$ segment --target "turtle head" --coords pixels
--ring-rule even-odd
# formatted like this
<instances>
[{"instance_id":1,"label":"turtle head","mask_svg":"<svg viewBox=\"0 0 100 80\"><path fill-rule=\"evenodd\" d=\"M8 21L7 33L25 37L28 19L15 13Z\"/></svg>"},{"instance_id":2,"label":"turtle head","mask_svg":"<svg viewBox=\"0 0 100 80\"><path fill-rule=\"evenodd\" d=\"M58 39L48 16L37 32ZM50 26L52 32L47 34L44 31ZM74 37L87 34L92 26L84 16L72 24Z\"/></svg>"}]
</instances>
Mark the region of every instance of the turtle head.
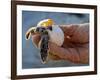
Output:
<instances>
[{"instance_id":1,"label":"turtle head","mask_svg":"<svg viewBox=\"0 0 100 80\"><path fill-rule=\"evenodd\" d=\"M52 30L52 25L54 25L54 21L51 19L43 19L45 20L41 20L37 25L38 27L42 27L47 29Z\"/></svg>"}]
</instances>

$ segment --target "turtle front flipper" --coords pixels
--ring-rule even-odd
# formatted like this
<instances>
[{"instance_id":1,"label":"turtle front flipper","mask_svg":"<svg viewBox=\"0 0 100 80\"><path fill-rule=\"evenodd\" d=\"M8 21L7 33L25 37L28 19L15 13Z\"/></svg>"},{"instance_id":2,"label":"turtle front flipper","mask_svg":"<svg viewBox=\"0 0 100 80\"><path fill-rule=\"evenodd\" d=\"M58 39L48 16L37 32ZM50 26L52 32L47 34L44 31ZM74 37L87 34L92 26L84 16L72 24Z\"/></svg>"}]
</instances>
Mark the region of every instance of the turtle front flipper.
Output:
<instances>
[{"instance_id":1,"label":"turtle front flipper","mask_svg":"<svg viewBox=\"0 0 100 80\"><path fill-rule=\"evenodd\" d=\"M41 38L39 45L40 49L41 59L43 63L46 63L48 56L48 48L49 36L47 31L46 31L42 33Z\"/></svg>"},{"instance_id":2,"label":"turtle front flipper","mask_svg":"<svg viewBox=\"0 0 100 80\"><path fill-rule=\"evenodd\" d=\"M31 34L35 33L36 32L36 28L38 27L32 27L30 28L29 28L25 35L25 39L28 40L30 39Z\"/></svg>"}]
</instances>

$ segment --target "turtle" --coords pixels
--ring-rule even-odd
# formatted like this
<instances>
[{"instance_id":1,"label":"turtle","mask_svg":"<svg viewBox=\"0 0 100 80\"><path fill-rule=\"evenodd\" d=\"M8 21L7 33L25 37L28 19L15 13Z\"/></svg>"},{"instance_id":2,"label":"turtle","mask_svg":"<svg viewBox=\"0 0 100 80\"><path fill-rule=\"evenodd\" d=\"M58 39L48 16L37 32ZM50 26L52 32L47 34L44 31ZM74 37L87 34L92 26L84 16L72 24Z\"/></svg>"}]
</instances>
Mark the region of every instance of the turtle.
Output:
<instances>
[{"instance_id":1,"label":"turtle","mask_svg":"<svg viewBox=\"0 0 100 80\"><path fill-rule=\"evenodd\" d=\"M39 44L39 48L42 62L45 63L47 62L48 58L48 57L51 53L49 51L49 46L48 45L49 41L53 42L59 46L63 46L62 45L64 41L64 33L63 32L58 25L54 25L54 21L51 19L45 19L41 21L37 24L37 26L36 27L32 27L27 31L25 35L27 41L28 39L29 41L31 34L35 33L39 33L41 36L41 38Z\"/></svg>"}]
</instances>

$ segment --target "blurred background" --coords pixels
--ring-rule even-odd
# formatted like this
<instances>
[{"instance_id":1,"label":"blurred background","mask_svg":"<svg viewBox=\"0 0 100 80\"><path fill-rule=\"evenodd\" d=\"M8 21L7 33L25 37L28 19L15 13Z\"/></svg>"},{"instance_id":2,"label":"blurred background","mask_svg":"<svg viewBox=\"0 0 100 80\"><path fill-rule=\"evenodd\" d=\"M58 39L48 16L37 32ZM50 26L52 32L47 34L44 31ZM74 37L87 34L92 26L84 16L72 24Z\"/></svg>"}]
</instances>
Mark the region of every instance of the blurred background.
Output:
<instances>
[{"instance_id":1,"label":"blurred background","mask_svg":"<svg viewBox=\"0 0 100 80\"><path fill-rule=\"evenodd\" d=\"M62 12L64 13L60 12L48 12L32 11L22 11L22 69L41 68L59 67L80 66L85 66L89 64L80 64L70 63L72 62L62 60L56 61L49 60L46 64L42 64L41 62L39 50L34 46L31 40L31 39L27 41L26 42L25 35L26 31L30 28L37 25L38 22L44 19L50 18L54 20L54 22L58 25L65 24L63 25L68 24L76 24L85 23L89 23L89 14L75 13L66 13Z\"/></svg>"}]
</instances>

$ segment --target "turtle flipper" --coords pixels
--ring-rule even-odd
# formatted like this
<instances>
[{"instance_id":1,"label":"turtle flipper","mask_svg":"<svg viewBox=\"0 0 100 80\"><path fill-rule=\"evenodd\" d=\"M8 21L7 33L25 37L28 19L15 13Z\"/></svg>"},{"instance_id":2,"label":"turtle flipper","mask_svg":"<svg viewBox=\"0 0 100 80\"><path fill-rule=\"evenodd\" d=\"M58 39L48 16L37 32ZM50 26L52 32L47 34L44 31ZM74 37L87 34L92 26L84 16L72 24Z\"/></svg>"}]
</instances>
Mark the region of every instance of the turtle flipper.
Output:
<instances>
[{"instance_id":1,"label":"turtle flipper","mask_svg":"<svg viewBox=\"0 0 100 80\"><path fill-rule=\"evenodd\" d=\"M30 39L31 34L35 33L36 31L36 27L33 27L29 28L25 35L25 39L28 40Z\"/></svg>"},{"instance_id":2,"label":"turtle flipper","mask_svg":"<svg viewBox=\"0 0 100 80\"><path fill-rule=\"evenodd\" d=\"M41 49L41 58L43 63L46 63L47 62L48 52L49 51Z\"/></svg>"},{"instance_id":3,"label":"turtle flipper","mask_svg":"<svg viewBox=\"0 0 100 80\"><path fill-rule=\"evenodd\" d=\"M44 32L41 36L40 49L41 58L43 63L46 63L48 55L48 48L49 36L47 32Z\"/></svg>"}]
</instances>

